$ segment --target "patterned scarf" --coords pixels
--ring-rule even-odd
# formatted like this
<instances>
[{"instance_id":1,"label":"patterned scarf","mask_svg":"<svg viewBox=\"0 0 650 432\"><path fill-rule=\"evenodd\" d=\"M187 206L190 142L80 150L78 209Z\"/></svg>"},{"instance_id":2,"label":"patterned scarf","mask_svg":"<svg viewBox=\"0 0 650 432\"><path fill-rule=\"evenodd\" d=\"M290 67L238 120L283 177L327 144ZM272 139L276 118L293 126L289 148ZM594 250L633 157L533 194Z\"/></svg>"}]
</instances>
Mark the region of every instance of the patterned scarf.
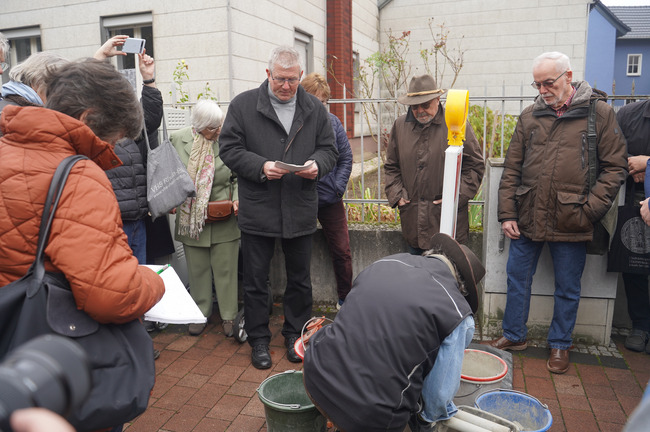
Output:
<instances>
[{"instance_id":1,"label":"patterned scarf","mask_svg":"<svg viewBox=\"0 0 650 432\"><path fill-rule=\"evenodd\" d=\"M196 196L187 198L180 206L179 229L179 234L193 238L198 239L204 227L205 221L207 214L207 209L212 187L215 168L215 157L213 149L213 145L214 141L209 141L202 134L192 131L194 139L187 168L189 174L195 185L196 191Z\"/></svg>"}]
</instances>

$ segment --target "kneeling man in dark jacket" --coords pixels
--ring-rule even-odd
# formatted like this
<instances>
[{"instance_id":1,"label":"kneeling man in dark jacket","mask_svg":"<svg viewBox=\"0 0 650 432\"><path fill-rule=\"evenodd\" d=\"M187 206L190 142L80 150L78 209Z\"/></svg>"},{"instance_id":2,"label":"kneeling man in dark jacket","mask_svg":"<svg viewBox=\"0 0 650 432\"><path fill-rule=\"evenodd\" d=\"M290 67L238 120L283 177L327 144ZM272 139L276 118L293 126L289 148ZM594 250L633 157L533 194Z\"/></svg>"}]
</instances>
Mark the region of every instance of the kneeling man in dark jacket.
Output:
<instances>
[{"instance_id":1,"label":"kneeling man in dark jacket","mask_svg":"<svg viewBox=\"0 0 650 432\"><path fill-rule=\"evenodd\" d=\"M470 249L444 234L439 233L432 236L430 249L420 257L404 253L389 256L375 262L359 274L349 295L333 323L320 330L311 338L304 360L304 379L306 389L315 404L341 431L350 432L392 431L403 432L410 418L424 425L451 418L457 410L452 401L459 387L464 349L470 344L474 331L473 313L478 309L477 285L485 273L484 267ZM423 404L420 410L417 403L421 396Z\"/></svg>"}]
</instances>

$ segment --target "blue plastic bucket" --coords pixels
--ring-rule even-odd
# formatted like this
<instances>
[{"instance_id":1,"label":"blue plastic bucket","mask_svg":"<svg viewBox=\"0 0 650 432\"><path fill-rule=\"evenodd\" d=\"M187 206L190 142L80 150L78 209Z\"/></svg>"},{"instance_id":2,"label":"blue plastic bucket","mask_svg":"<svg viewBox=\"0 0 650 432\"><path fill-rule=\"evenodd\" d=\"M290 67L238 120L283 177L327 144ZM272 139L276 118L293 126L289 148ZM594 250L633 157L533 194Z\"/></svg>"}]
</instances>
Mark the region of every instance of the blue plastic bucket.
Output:
<instances>
[{"instance_id":1,"label":"blue plastic bucket","mask_svg":"<svg viewBox=\"0 0 650 432\"><path fill-rule=\"evenodd\" d=\"M552 416L548 407L532 396L518 391L501 389L498 389L485 392L478 396L475 403L476 407L503 418L521 426L521 432L539 432L548 431L552 424Z\"/></svg>"}]
</instances>

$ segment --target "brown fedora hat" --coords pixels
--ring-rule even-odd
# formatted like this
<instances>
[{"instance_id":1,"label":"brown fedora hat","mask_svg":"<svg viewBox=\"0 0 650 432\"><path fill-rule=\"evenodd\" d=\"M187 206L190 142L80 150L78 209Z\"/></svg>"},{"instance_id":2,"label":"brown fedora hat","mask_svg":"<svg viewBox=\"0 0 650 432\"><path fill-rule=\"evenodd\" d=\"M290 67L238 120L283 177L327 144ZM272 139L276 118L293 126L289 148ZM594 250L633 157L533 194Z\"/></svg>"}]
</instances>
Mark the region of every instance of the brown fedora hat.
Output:
<instances>
[{"instance_id":1,"label":"brown fedora hat","mask_svg":"<svg viewBox=\"0 0 650 432\"><path fill-rule=\"evenodd\" d=\"M418 105L440 97L447 91L445 90L439 89L434 78L430 75L422 75L420 76L415 76L411 79L408 90L406 94L398 98L398 102L405 105Z\"/></svg>"},{"instance_id":2,"label":"brown fedora hat","mask_svg":"<svg viewBox=\"0 0 650 432\"><path fill-rule=\"evenodd\" d=\"M485 274L485 269L478 257L466 246L459 243L447 234L437 233L431 238L431 249L439 249L455 264L463 279L468 292L466 299L474 313L478 310L478 284Z\"/></svg>"}]
</instances>

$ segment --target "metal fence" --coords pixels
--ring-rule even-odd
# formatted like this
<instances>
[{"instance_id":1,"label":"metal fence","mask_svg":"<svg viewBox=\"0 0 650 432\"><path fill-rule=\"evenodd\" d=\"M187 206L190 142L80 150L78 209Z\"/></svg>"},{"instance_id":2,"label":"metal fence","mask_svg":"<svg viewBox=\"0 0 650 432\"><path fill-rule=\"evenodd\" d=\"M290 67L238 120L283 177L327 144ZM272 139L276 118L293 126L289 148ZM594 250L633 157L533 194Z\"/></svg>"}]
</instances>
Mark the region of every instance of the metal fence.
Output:
<instances>
[{"instance_id":1,"label":"metal fence","mask_svg":"<svg viewBox=\"0 0 650 432\"><path fill-rule=\"evenodd\" d=\"M329 104L355 104L355 134L360 142L360 154L365 156L367 147L371 146L371 153L376 155L370 159L362 159L354 165L359 167L360 179L352 178L351 181L359 181L361 191L367 191L366 184L371 183L376 186L376 190L370 191L369 196L353 197L350 192L357 186L348 187L344 201L348 207L352 205L360 206L361 214L361 220L367 220L366 213L369 206L377 209L372 213L379 216L378 222L382 223L381 217L387 213L381 211L382 206L388 206L382 186L382 168L383 158L382 137L383 131L391 129L392 123L397 116L399 103L394 99L342 99L338 100L330 100ZM523 109L534 101L535 96L469 96L469 105L481 107L482 118L472 120L482 123L482 133L479 139L482 145L484 157L490 157L496 154L504 156L513 130L507 128L507 118L516 120ZM375 104L381 106L376 111L380 113L376 118L376 125L371 129L366 121L359 121L366 104ZM617 112L622 104L650 98L650 96L624 95L609 97L608 101ZM475 213L476 222L482 223L482 209L484 202L481 188L475 199L470 200L470 213ZM494 122L500 129L495 143L488 135L488 115L489 111L498 121ZM393 216L390 221L397 221L399 217L397 209L392 209ZM347 119L345 115L341 120L347 130ZM391 111L395 114L391 116L381 115L387 111ZM370 175L375 177L372 182L368 182ZM619 105L615 105L615 101L620 101ZM497 148L498 152L490 151ZM387 119L390 123L384 124Z\"/></svg>"},{"instance_id":2,"label":"metal fence","mask_svg":"<svg viewBox=\"0 0 650 432\"><path fill-rule=\"evenodd\" d=\"M392 98L384 99L333 99L329 101L330 106L340 104L346 105L353 104L355 116L354 122L355 132L351 140L357 148L356 153L361 155L353 166L353 171L344 200L349 215L354 214L354 218L362 222L387 223L397 222L399 218L398 210L389 207L383 188L383 162L385 155L385 141L396 117L405 111L405 107ZM534 100L534 96L469 96L470 107L478 107L477 112L482 113L482 119L475 116L472 120L483 132L478 137L482 144L484 157L504 156L512 131L507 125L509 119L511 126L521 111ZM192 103L165 105L165 114L168 129L173 131L189 125ZM650 96L626 95L624 96L611 96L608 101L617 111L622 104L650 98ZM470 212L476 215L477 221L482 222L482 209L484 202L480 188L476 198L470 201ZM344 114L340 119L346 130L349 120L345 114L349 110L343 110ZM490 123L498 126L489 137L487 131ZM229 102L218 102L221 107L226 109ZM376 113L368 116L369 111Z\"/></svg>"}]
</instances>

